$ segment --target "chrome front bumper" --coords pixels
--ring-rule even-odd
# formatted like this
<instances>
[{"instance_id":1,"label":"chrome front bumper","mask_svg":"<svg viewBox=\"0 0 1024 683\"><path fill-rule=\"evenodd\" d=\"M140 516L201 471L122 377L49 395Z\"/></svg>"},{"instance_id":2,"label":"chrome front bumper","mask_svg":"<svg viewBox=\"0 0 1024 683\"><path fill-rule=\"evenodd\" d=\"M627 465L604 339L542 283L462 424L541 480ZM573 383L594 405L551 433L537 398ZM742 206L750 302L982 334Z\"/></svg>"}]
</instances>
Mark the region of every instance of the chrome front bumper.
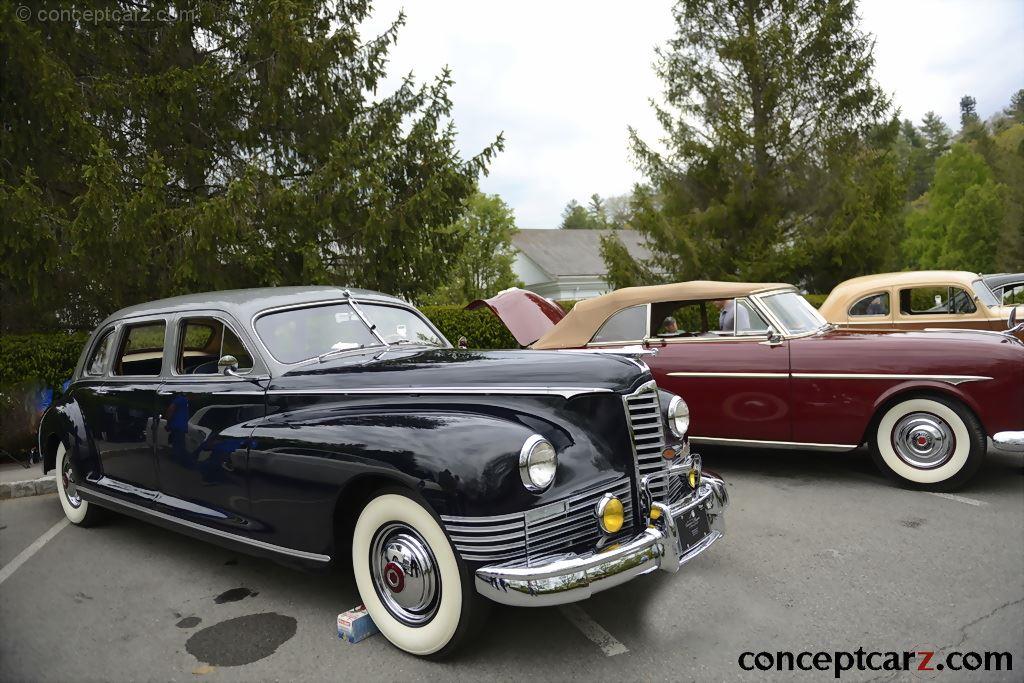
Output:
<instances>
[{"instance_id":1,"label":"chrome front bumper","mask_svg":"<svg viewBox=\"0 0 1024 683\"><path fill-rule=\"evenodd\" d=\"M729 502L724 480L706 474L696 492L670 507L654 501L650 506L660 511L660 518L650 521L646 529L628 541L613 545L608 549L577 554L559 555L532 563L522 560L483 567L476 571L475 582L477 591L483 596L500 603L516 606L547 606L575 602L649 572L659 569L674 573L684 564L700 554L724 535L724 511ZM680 546L676 520L700 505L707 512L710 531L700 542L684 551Z\"/></svg>"},{"instance_id":2,"label":"chrome front bumper","mask_svg":"<svg viewBox=\"0 0 1024 683\"><path fill-rule=\"evenodd\" d=\"M1018 452L1024 452L1024 431L1005 431L998 432L992 436L993 443L998 448L1005 451Z\"/></svg>"}]
</instances>

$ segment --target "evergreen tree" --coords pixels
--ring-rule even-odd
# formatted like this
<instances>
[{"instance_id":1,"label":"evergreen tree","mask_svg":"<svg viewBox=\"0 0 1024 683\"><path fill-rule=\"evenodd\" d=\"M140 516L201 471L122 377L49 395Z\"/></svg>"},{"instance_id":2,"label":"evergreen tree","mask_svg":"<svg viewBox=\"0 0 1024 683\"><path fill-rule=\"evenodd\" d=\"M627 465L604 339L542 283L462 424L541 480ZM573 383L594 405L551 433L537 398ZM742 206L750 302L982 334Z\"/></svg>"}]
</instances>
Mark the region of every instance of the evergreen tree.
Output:
<instances>
[{"instance_id":1,"label":"evergreen tree","mask_svg":"<svg viewBox=\"0 0 1024 683\"><path fill-rule=\"evenodd\" d=\"M562 221L559 227L563 229L598 229L604 227L594 215L573 198L566 206L562 214Z\"/></svg>"},{"instance_id":2,"label":"evergreen tree","mask_svg":"<svg viewBox=\"0 0 1024 683\"><path fill-rule=\"evenodd\" d=\"M0 154L0 214L5 222L0 280L5 329L42 325L45 312L59 310L50 324L88 326L113 309L133 302L191 291L258 285L333 283L366 286L416 299L450 279L443 256L459 252L461 242L451 229L503 141L500 136L473 158L462 159L456 147L448 71L420 86L408 75L393 93L378 93L390 50L405 19L400 15L381 35L364 40L358 29L372 11L368 0L317 0L221 2L202 0L185 9L166 7L178 19L164 22L43 22L17 20L14 3L0 3ZM114 9L131 10L136 3L120 1Z\"/></svg>"},{"instance_id":3,"label":"evergreen tree","mask_svg":"<svg viewBox=\"0 0 1024 683\"><path fill-rule=\"evenodd\" d=\"M658 54L657 72L664 83L666 106L655 111L665 131L666 154L660 153L631 131L633 151L650 187L637 194L633 225L647 236L656 256L644 269L679 280L694 278L792 280L824 292L839 280L892 263L902 227L903 175L891 144L900 131L889 102L872 79L872 38L860 30L854 0L753 0L749 2L708 3L697 0L679 0L673 10L677 34ZM618 273L636 270L609 263Z\"/></svg>"}]
</instances>

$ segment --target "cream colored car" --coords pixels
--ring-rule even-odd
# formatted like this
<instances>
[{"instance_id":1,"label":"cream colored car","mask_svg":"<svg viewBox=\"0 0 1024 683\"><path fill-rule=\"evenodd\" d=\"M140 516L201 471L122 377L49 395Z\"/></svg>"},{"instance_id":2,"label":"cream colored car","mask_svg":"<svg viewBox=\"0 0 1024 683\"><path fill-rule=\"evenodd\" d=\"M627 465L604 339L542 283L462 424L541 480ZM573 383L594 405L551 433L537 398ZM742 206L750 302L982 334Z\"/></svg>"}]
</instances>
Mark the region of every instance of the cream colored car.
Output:
<instances>
[{"instance_id":1,"label":"cream colored car","mask_svg":"<svg viewBox=\"0 0 1024 683\"><path fill-rule=\"evenodd\" d=\"M841 327L876 329L897 329L954 328L1005 331L1012 307L1003 306L978 274L964 271L911 271L872 275L850 279L837 285L818 310L827 320Z\"/></svg>"}]
</instances>

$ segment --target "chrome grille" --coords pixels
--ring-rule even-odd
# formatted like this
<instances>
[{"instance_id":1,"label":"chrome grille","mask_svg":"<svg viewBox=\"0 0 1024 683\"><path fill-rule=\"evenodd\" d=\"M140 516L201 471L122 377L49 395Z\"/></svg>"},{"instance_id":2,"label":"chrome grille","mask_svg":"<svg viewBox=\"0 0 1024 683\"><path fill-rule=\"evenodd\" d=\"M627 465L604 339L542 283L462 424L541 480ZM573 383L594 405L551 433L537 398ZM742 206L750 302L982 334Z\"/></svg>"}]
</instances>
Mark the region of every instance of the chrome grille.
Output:
<instances>
[{"instance_id":1,"label":"chrome grille","mask_svg":"<svg viewBox=\"0 0 1024 683\"><path fill-rule=\"evenodd\" d=\"M668 467L668 462L663 458L662 453L665 447L665 436L657 386L653 381L641 386L636 392L623 397L635 455L638 482L645 476L664 472ZM654 477L650 483L650 491L656 500L674 502L683 495L683 484L675 476L671 482L667 482L668 476Z\"/></svg>"},{"instance_id":2,"label":"chrome grille","mask_svg":"<svg viewBox=\"0 0 1024 683\"><path fill-rule=\"evenodd\" d=\"M624 532L633 527L631 484L628 478L602 483L561 501L523 512L505 515L482 517L440 516L456 548L466 561L496 562L515 559L536 559L542 556L561 552L577 546L596 543L601 536L594 513L597 502L606 493L613 493L623 502L625 517Z\"/></svg>"}]
</instances>

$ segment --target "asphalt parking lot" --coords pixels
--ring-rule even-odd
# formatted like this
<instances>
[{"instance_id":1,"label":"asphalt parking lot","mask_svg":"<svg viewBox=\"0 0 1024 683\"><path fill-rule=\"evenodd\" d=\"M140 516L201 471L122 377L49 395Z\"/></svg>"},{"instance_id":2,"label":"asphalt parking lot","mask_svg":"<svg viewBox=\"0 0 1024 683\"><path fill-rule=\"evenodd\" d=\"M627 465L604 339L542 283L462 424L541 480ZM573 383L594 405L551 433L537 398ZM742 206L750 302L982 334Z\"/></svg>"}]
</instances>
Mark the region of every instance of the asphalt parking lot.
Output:
<instances>
[{"instance_id":1,"label":"asphalt parking lot","mask_svg":"<svg viewBox=\"0 0 1024 683\"><path fill-rule=\"evenodd\" d=\"M732 498L725 539L675 575L653 574L599 595L573 609L494 609L485 631L454 659L437 664L400 653L379 635L352 646L336 639L335 616L358 602L353 581L345 574L311 575L238 554L120 516L94 529L62 528L11 573L9 563L63 518L55 495L5 501L0 504L0 674L1 680L297 680L436 679L459 680L698 680L833 679L832 672L788 673L741 670L737 661L742 652L935 650L937 663L946 651L1011 652L1013 672L845 672L841 680L1020 680L1024 664L1024 475L1020 457L992 452L979 476L964 490L950 496L900 490L877 474L866 454L704 451L705 464L727 478Z\"/></svg>"}]
</instances>

